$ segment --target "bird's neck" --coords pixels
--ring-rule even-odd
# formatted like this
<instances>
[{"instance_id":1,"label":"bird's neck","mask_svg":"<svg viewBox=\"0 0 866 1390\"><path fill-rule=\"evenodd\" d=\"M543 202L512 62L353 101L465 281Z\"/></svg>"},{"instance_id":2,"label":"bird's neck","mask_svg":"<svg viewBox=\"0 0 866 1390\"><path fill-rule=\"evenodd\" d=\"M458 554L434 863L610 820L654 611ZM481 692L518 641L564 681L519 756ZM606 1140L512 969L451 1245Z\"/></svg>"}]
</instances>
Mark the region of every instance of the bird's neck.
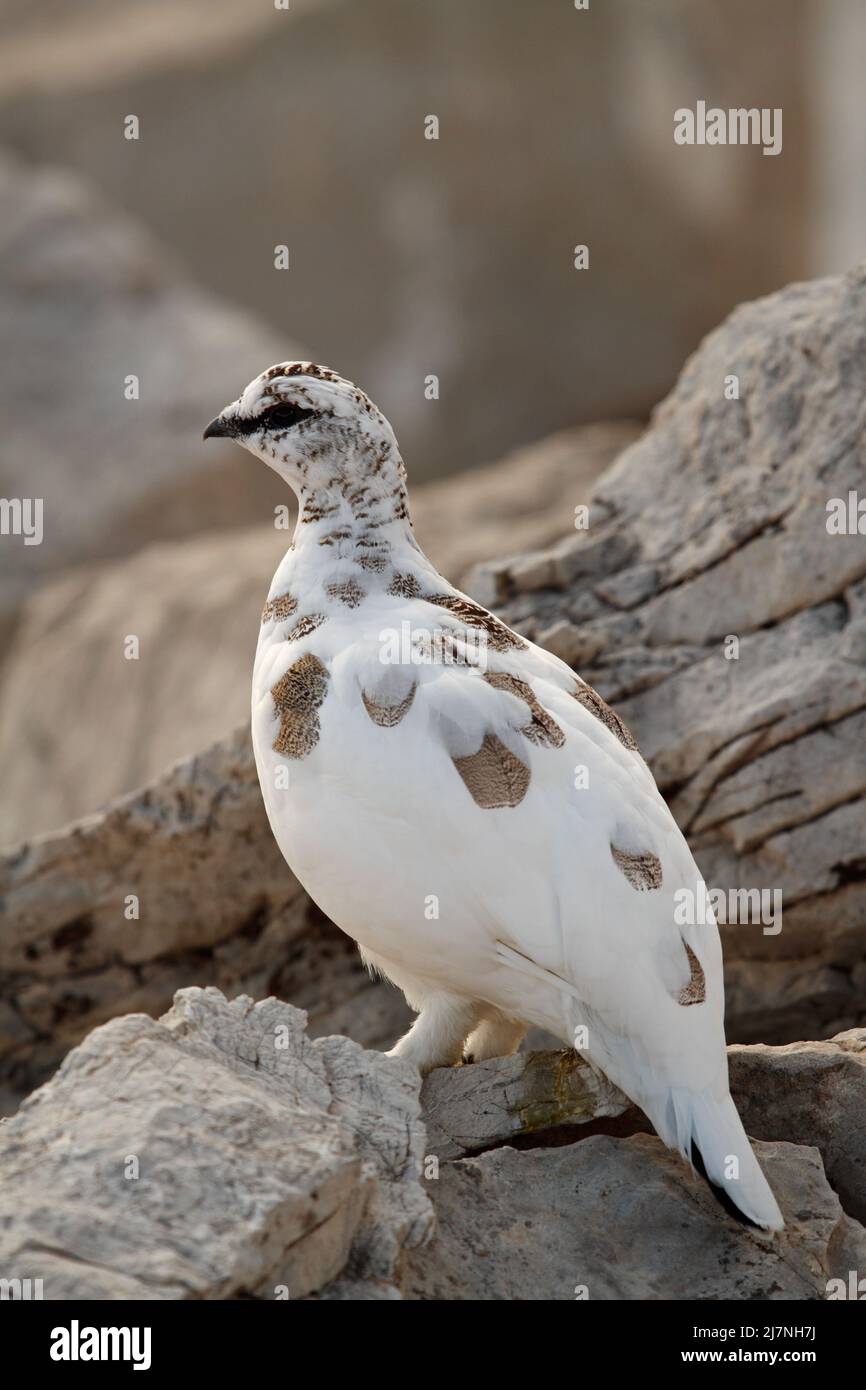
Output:
<instances>
[{"instance_id":1,"label":"bird's neck","mask_svg":"<svg viewBox=\"0 0 866 1390\"><path fill-rule=\"evenodd\" d=\"M331 456L325 454L306 470L304 477L295 484L299 507L298 519L293 540L293 551L309 560L316 556L323 562L333 559L352 559L371 573L384 570L397 554L418 549L412 530L404 465L396 448L387 444L371 444L366 454L354 449L350 458L336 453Z\"/></svg>"}]
</instances>

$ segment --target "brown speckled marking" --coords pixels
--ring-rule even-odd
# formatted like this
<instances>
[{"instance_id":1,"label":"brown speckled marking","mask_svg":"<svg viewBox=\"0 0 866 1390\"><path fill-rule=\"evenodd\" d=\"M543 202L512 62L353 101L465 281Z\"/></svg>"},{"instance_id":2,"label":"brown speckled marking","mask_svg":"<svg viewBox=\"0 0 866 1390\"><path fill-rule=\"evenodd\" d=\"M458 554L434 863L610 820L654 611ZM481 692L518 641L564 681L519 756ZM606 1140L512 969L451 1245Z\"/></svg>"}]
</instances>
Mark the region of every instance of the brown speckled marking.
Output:
<instances>
[{"instance_id":1,"label":"brown speckled marking","mask_svg":"<svg viewBox=\"0 0 866 1390\"><path fill-rule=\"evenodd\" d=\"M436 640L438 649L441 653L443 661L449 664L478 669L479 662L477 657L471 648L467 648L465 643L456 641L446 633L436 633Z\"/></svg>"},{"instance_id":2,"label":"brown speckled marking","mask_svg":"<svg viewBox=\"0 0 866 1390\"><path fill-rule=\"evenodd\" d=\"M292 363L277 364L264 372L264 378L269 381L278 376L290 377L300 375L340 384L344 379L330 369L311 362Z\"/></svg>"},{"instance_id":3,"label":"brown speckled marking","mask_svg":"<svg viewBox=\"0 0 866 1390\"><path fill-rule=\"evenodd\" d=\"M362 700L365 708L371 720L380 727L386 728L393 727L401 721L412 705L417 687L417 681L413 683L406 696L398 703L390 705L377 701L362 691Z\"/></svg>"},{"instance_id":4,"label":"brown speckled marking","mask_svg":"<svg viewBox=\"0 0 866 1390\"><path fill-rule=\"evenodd\" d=\"M298 605L297 600L289 593L285 593L267 601L263 609L261 620L263 624L271 619L282 621L292 616L296 610Z\"/></svg>"},{"instance_id":5,"label":"brown speckled marking","mask_svg":"<svg viewBox=\"0 0 866 1390\"><path fill-rule=\"evenodd\" d=\"M624 851L611 844L610 851L614 861L634 889L638 891L654 890L662 887L662 868L660 860L654 853L647 851L637 854Z\"/></svg>"},{"instance_id":6,"label":"brown speckled marking","mask_svg":"<svg viewBox=\"0 0 866 1390\"><path fill-rule=\"evenodd\" d=\"M678 1000L679 1005L687 1006L704 1002L706 995L706 984L704 972L698 958L685 941L684 944L690 967L690 978L688 983L679 991Z\"/></svg>"},{"instance_id":7,"label":"brown speckled marking","mask_svg":"<svg viewBox=\"0 0 866 1390\"><path fill-rule=\"evenodd\" d=\"M515 807L523 800L530 782L530 771L499 739L496 735L488 733L477 752L469 756L452 758L454 765L474 800L479 806L489 809Z\"/></svg>"},{"instance_id":8,"label":"brown speckled marking","mask_svg":"<svg viewBox=\"0 0 866 1390\"><path fill-rule=\"evenodd\" d=\"M389 542L384 538L366 531L357 537L357 547L368 550L383 550L387 552L390 550ZM375 530L375 526L370 528Z\"/></svg>"},{"instance_id":9,"label":"brown speckled marking","mask_svg":"<svg viewBox=\"0 0 866 1390\"><path fill-rule=\"evenodd\" d=\"M351 578L345 581L328 583L325 587L327 594L350 608L357 608L366 596L365 591Z\"/></svg>"},{"instance_id":10,"label":"brown speckled marking","mask_svg":"<svg viewBox=\"0 0 866 1390\"><path fill-rule=\"evenodd\" d=\"M295 641L307 636L319 628L327 619L325 614L311 614L300 618L294 628L286 635L285 640L289 642Z\"/></svg>"},{"instance_id":11,"label":"brown speckled marking","mask_svg":"<svg viewBox=\"0 0 866 1390\"><path fill-rule=\"evenodd\" d=\"M484 678L495 689L504 690L525 702L529 708L531 715L531 722L519 730L529 741L539 746L554 748L562 747L565 741L565 735L552 717L540 704L531 687L527 682L506 673L486 672Z\"/></svg>"},{"instance_id":12,"label":"brown speckled marking","mask_svg":"<svg viewBox=\"0 0 866 1390\"><path fill-rule=\"evenodd\" d=\"M291 666L271 689L276 714L280 720L280 729L273 745L274 751L283 756L296 759L306 756L317 744L320 734L320 724L317 711L326 697L329 674L322 662L313 653L307 653Z\"/></svg>"},{"instance_id":13,"label":"brown speckled marking","mask_svg":"<svg viewBox=\"0 0 866 1390\"><path fill-rule=\"evenodd\" d=\"M421 587L419 582L412 574L396 572L387 590L388 595L406 598L418 598L421 594Z\"/></svg>"},{"instance_id":14,"label":"brown speckled marking","mask_svg":"<svg viewBox=\"0 0 866 1390\"><path fill-rule=\"evenodd\" d=\"M512 648L526 649L527 645L526 641L515 634L491 613L469 600L455 595L441 594L423 595L425 601L446 609L467 626L477 627L487 632L489 644L495 651L505 651Z\"/></svg>"},{"instance_id":15,"label":"brown speckled marking","mask_svg":"<svg viewBox=\"0 0 866 1390\"><path fill-rule=\"evenodd\" d=\"M330 546L341 541L351 538L353 533L349 527L342 527L329 532L319 539L318 544L321 546Z\"/></svg>"},{"instance_id":16,"label":"brown speckled marking","mask_svg":"<svg viewBox=\"0 0 866 1390\"><path fill-rule=\"evenodd\" d=\"M620 718L591 686L578 681L572 694L576 700L598 718L619 740L630 751L639 751L637 744L627 727Z\"/></svg>"},{"instance_id":17,"label":"brown speckled marking","mask_svg":"<svg viewBox=\"0 0 866 1390\"><path fill-rule=\"evenodd\" d=\"M386 568L388 561L387 553L379 553L374 551L360 556L356 555L355 559L360 567L369 572L380 573Z\"/></svg>"},{"instance_id":18,"label":"brown speckled marking","mask_svg":"<svg viewBox=\"0 0 866 1390\"><path fill-rule=\"evenodd\" d=\"M303 501L303 505L299 519L299 524L307 524L325 519L335 514L339 511L338 503L317 503L311 498Z\"/></svg>"}]
</instances>

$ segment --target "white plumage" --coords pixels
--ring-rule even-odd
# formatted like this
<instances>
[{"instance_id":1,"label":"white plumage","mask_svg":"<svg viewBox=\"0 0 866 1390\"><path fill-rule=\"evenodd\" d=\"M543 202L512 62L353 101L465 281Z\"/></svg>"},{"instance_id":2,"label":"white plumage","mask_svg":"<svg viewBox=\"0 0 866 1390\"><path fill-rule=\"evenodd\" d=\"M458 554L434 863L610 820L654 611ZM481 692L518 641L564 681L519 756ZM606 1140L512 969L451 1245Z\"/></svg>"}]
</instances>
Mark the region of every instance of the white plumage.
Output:
<instances>
[{"instance_id":1,"label":"white plumage","mask_svg":"<svg viewBox=\"0 0 866 1390\"><path fill-rule=\"evenodd\" d=\"M253 676L252 727L257 766L271 826L290 867L324 912L359 943L365 961L402 988L419 1018L392 1051L422 1069L458 1062L465 1047L476 1060L516 1050L529 1024L540 1025L579 1050L646 1111L664 1141L689 1157L695 1143L709 1175L753 1221L775 1230L783 1220L728 1094L721 950L715 921L680 925L675 894L684 888L696 896L701 875L631 736L614 714L563 662L512 632L441 578L413 540L403 468L391 426L361 391L328 369L308 363L284 363L263 372L205 431L237 438L278 472L299 494L300 512L294 542L274 577L263 617Z\"/></svg>"}]
</instances>

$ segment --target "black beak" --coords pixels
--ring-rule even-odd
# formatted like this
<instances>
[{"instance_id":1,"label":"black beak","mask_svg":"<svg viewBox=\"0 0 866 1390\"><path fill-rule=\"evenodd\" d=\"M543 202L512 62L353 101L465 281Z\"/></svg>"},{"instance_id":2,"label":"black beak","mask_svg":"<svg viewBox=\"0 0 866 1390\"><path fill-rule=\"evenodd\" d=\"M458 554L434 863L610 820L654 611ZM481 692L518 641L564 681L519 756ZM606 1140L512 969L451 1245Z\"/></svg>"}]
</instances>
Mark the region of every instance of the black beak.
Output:
<instances>
[{"instance_id":1,"label":"black beak","mask_svg":"<svg viewBox=\"0 0 866 1390\"><path fill-rule=\"evenodd\" d=\"M206 440L213 437L231 437L232 431L228 423L219 415L207 426L203 434L203 439Z\"/></svg>"}]
</instances>

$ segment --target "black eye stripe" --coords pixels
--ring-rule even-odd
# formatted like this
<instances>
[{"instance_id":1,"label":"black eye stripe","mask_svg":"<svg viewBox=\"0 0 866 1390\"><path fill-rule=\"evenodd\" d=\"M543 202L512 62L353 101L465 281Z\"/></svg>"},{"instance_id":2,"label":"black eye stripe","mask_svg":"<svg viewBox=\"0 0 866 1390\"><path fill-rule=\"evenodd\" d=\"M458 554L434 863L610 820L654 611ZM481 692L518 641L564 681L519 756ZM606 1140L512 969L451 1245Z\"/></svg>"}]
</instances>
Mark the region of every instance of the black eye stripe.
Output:
<instances>
[{"instance_id":1,"label":"black eye stripe","mask_svg":"<svg viewBox=\"0 0 866 1390\"><path fill-rule=\"evenodd\" d=\"M262 430L285 430L314 415L315 411L288 403L279 403L263 411L261 415L247 419L237 417L232 423L233 433L237 436L246 436Z\"/></svg>"}]
</instances>

